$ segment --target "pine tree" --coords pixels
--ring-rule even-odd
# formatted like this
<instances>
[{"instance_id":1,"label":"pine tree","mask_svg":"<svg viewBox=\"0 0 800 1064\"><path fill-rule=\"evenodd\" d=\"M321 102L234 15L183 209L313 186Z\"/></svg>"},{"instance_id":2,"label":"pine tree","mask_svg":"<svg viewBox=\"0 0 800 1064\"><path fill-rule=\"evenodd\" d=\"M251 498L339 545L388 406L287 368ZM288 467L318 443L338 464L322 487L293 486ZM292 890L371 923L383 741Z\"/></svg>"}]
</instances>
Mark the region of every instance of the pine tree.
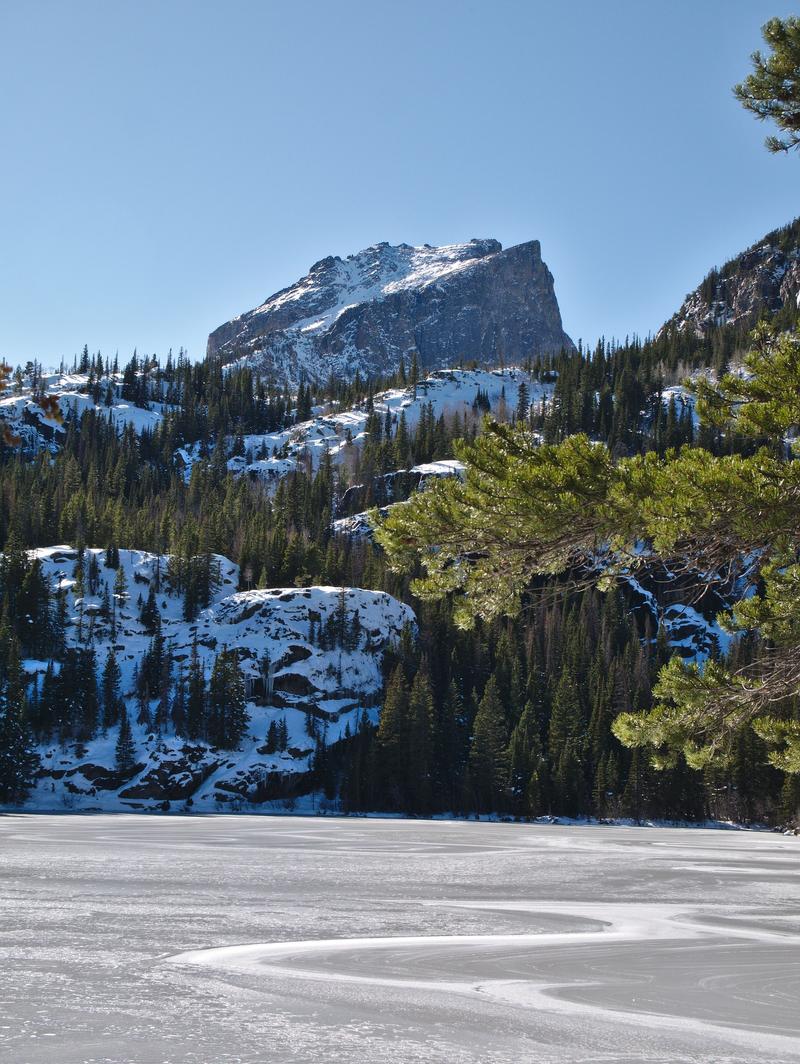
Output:
<instances>
[{"instance_id":1,"label":"pine tree","mask_svg":"<svg viewBox=\"0 0 800 1064\"><path fill-rule=\"evenodd\" d=\"M155 589L152 583L149 589L148 596L144 603L140 612L140 622L148 635L153 635L159 626L160 622L160 613L156 599Z\"/></svg>"},{"instance_id":2,"label":"pine tree","mask_svg":"<svg viewBox=\"0 0 800 1064\"><path fill-rule=\"evenodd\" d=\"M772 53L765 57L758 51L752 55L754 70L742 83L735 86L734 91L738 100L759 119L773 121L785 137L768 136L765 142L770 152L786 152L800 145L800 18L791 16L784 19L772 18L762 27L762 36Z\"/></svg>"},{"instance_id":3,"label":"pine tree","mask_svg":"<svg viewBox=\"0 0 800 1064\"><path fill-rule=\"evenodd\" d=\"M529 398L529 390L527 385L524 380L519 383L516 416L517 421L524 424L528 418L530 405Z\"/></svg>"},{"instance_id":4,"label":"pine tree","mask_svg":"<svg viewBox=\"0 0 800 1064\"><path fill-rule=\"evenodd\" d=\"M474 808L481 812L492 812L503 811L507 805L507 791L509 771L507 748L507 736L504 712L494 677L489 678L474 721L469 758L469 779L471 792L474 797Z\"/></svg>"},{"instance_id":5,"label":"pine tree","mask_svg":"<svg viewBox=\"0 0 800 1064\"><path fill-rule=\"evenodd\" d=\"M544 761L537 717L534 704L528 701L510 739L508 751L509 767L509 787L511 798L515 812L527 816L535 816L543 812L543 773Z\"/></svg>"},{"instance_id":6,"label":"pine tree","mask_svg":"<svg viewBox=\"0 0 800 1064\"><path fill-rule=\"evenodd\" d=\"M103 670L101 686L102 687L103 727L108 728L116 724L119 718L121 706L120 688L121 674L113 646L108 652Z\"/></svg>"},{"instance_id":7,"label":"pine tree","mask_svg":"<svg viewBox=\"0 0 800 1064\"><path fill-rule=\"evenodd\" d=\"M410 811L426 813L431 811L434 791L434 758L436 739L436 724L432 691L427 667L421 667L416 674L410 692L408 708L409 728L408 732L409 754L407 773L409 777L408 798Z\"/></svg>"},{"instance_id":8,"label":"pine tree","mask_svg":"<svg viewBox=\"0 0 800 1064\"><path fill-rule=\"evenodd\" d=\"M208 740L213 746L229 749L234 749L238 747L248 726L249 718L246 707L244 684L238 665L235 651L223 650L216 658L212 672L209 691L207 730Z\"/></svg>"},{"instance_id":9,"label":"pine tree","mask_svg":"<svg viewBox=\"0 0 800 1064\"><path fill-rule=\"evenodd\" d=\"M377 733L375 746L377 795L378 801L384 803L384 808L402 810L406 801L406 783L408 775L409 733L409 688L404 668L399 663L394 670L387 685Z\"/></svg>"},{"instance_id":10,"label":"pine tree","mask_svg":"<svg viewBox=\"0 0 800 1064\"><path fill-rule=\"evenodd\" d=\"M131 728L127 712L124 705L120 711L119 722L119 732L115 748L115 757L117 768L120 773L126 773L136 764L136 751Z\"/></svg>"},{"instance_id":11,"label":"pine tree","mask_svg":"<svg viewBox=\"0 0 800 1064\"><path fill-rule=\"evenodd\" d=\"M124 609L129 597L128 585L124 569L122 565L118 565L114 582L114 596L120 610Z\"/></svg>"},{"instance_id":12,"label":"pine tree","mask_svg":"<svg viewBox=\"0 0 800 1064\"><path fill-rule=\"evenodd\" d=\"M40 763L35 747L25 704L24 683L19 654L19 644L14 636L7 636L2 673L0 677L0 802L13 805L22 804L33 786Z\"/></svg>"},{"instance_id":13,"label":"pine tree","mask_svg":"<svg viewBox=\"0 0 800 1064\"><path fill-rule=\"evenodd\" d=\"M174 693L170 707L170 715L174 732L178 737L188 737L187 709L188 697L186 680L182 669L180 667L176 680Z\"/></svg>"},{"instance_id":14,"label":"pine tree","mask_svg":"<svg viewBox=\"0 0 800 1064\"><path fill-rule=\"evenodd\" d=\"M276 720L272 719L269 724L267 731L265 742L264 752L268 754L273 754L277 752L279 748L278 739L278 728Z\"/></svg>"},{"instance_id":15,"label":"pine tree","mask_svg":"<svg viewBox=\"0 0 800 1064\"><path fill-rule=\"evenodd\" d=\"M188 674L186 715L187 719L186 728L188 739L201 739L206 733L207 710L206 687L204 671L197 650L196 641L193 645Z\"/></svg>"}]
</instances>

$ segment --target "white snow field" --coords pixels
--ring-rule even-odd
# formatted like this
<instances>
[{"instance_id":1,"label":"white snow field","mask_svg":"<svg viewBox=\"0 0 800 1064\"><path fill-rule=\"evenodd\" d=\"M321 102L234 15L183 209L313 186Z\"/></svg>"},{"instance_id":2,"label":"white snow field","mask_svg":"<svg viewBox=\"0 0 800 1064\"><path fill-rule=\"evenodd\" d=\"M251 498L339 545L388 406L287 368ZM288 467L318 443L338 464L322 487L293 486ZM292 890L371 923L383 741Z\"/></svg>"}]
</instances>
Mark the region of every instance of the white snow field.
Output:
<instances>
[{"instance_id":1,"label":"white snow field","mask_svg":"<svg viewBox=\"0 0 800 1064\"><path fill-rule=\"evenodd\" d=\"M122 815L16 815L0 816L0 1060L5 1064L184 1064L444 1062L455 1064L620 1062L749 1064L800 1059L800 839L770 834L700 830L249 816L165 817Z\"/></svg>"}]
</instances>

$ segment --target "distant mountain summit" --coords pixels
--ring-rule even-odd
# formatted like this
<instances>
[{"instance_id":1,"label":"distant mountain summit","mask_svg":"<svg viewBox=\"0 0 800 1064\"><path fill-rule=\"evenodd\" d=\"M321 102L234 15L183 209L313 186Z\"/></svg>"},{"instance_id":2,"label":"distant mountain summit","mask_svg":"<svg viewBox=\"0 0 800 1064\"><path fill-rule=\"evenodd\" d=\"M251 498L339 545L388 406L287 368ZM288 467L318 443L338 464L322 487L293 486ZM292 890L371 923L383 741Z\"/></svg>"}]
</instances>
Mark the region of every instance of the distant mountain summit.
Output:
<instances>
[{"instance_id":1,"label":"distant mountain summit","mask_svg":"<svg viewBox=\"0 0 800 1064\"><path fill-rule=\"evenodd\" d=\"M800 293L800 218L787 225L770 233L760 241L725 263L721 268L712 270L698 287L687 295L679 311L665 324L664 329L692 330L696 336L704 336L714 327L724 325L752 326L763 315L771 317L784 309L797 310Z\"/></svg>"},{"instance_id":2,"label":"distant mountain summit","mask_svg":"<svg viewBox=\"0 0 800 1064\"><path fill-rule=\"evenodd\" d=\"M207 355L227 363L247 364L262 376L297 382L302 376L322 381L332 374L345 377L390 373L415 352L421 369L457 364L460 359L512 363L539 353L574 347L563 329L552 276L542 260L539 241L532 241L504 250L498 240L474 239L467 243L439 247L377 244L346 258L328 257L314 264L304 278L274 295L258 307L218 327L208 338Z\"/></svg>"}]
</instances>

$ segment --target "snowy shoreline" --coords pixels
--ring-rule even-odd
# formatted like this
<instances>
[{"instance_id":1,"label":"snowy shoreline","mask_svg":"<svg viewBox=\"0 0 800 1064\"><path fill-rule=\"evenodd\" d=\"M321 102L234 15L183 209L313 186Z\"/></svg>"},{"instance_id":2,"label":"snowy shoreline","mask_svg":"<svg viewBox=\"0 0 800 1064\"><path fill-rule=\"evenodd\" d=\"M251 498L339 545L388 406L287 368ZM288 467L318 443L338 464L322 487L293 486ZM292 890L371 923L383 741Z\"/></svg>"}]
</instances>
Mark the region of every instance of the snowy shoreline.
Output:
<instances>
[{"instance_id":1,"label":"snowy shoreline","mask_svg":"<svg viewBox=\"0 0 800 1064\"><path fill-rule=\"evenodd\" d=\"M715 820L688 821L647 818L640 820L632 818L573 818L550 815L533 818L518 818L494 814L454 814L442 813L425 816L378 811L349 813L330 809L322 809L300 799L293 808L265 808L260 805L244 804L235 811L228 809L163 809L158 807L139 809L102 807L75 809L0 805L0 817L19 815L32 816L66 816L84 817L118 815L126 817L147 817L191 819L256 817L286 819L367 820L418 823L469 823L496 824L538 827L678 829L766 833L790 836L800 835L797 830L782 825L774 826Z\"/></svg>"}]
</instances>

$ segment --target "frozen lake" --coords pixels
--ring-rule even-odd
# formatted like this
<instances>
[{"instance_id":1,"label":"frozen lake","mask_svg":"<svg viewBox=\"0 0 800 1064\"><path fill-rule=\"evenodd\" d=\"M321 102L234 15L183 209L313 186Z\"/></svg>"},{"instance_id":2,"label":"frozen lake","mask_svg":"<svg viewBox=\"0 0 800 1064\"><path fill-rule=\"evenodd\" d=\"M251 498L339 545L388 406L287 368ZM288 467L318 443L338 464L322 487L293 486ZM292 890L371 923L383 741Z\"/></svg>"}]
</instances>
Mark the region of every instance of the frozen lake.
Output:
<instances>
[{"instance_id":1,"label":"frozen lake","mask_svg":"<svg viewBox=\"0 0 800 1064\"><path fill-rule=\"evenodd\" d=\"M10 815L0 818L0 1056L2 1064L165 1064L446 1062L450 1064L625 1062L752 1064L758 1061L800 1061L800 840L776 835L686 830L298 818Z\"/></svg>"}]
</instances>

